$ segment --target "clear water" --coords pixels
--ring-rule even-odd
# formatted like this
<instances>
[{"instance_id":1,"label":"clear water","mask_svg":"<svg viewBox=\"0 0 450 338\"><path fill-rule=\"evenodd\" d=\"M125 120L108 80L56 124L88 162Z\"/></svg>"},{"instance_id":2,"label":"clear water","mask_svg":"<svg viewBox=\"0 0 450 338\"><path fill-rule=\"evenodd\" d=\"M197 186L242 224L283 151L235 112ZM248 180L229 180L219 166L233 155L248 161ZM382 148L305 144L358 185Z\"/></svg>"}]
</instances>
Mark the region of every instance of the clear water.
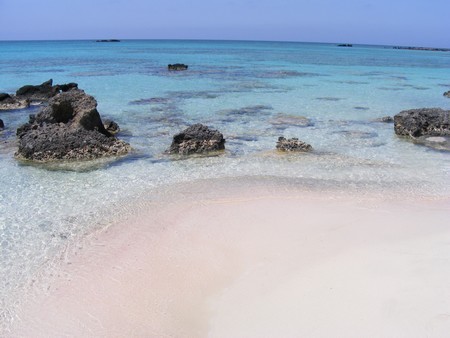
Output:
<instances>
[{"instance_id":1,"label":"clear water","mask_svg":"<svg viewBox=\"0 0 450 338\"><path fill-rule=\"evenodd\" d=\"M395 114L405 109L427 107L450 109L450 100L441 94L450 89L450 53L400 50L370 46L340 48L330 44L192 41L123 41L119 43L97 43L90 41L52 42L0 42L0 92L13 92L23 84L39 84L53 77L55 83L77 82L82 89L96 97L102 117L113 118L122 128L120 136L135 148L132 155L117 162L97 163L95 167L84 164L70 164L54 168L22 165L13 158L15 130L36 108L20 111L0 112L7 129L0 132L0 303L2 329L14 318L14 310L24 289L70 242L131 212L130 204L153 198L153 193L170 184L208 178L263 176L301 179L307 186L370 189L382 194L422 195L432 197L449 196L450 154L408 142L395 136L392 124L372 122L378 117ZM182 160L162 155L174 134L197 121L217 128L225 135L227 152L219 156L194 158ZM278 136L297 137L313 146L311 154L279 155L274 150ZM187 72L167 72L166 65L178 62L189 64ZM295 122L300 115L309 119L307 125Z\"/></svg>"}]
</instances>

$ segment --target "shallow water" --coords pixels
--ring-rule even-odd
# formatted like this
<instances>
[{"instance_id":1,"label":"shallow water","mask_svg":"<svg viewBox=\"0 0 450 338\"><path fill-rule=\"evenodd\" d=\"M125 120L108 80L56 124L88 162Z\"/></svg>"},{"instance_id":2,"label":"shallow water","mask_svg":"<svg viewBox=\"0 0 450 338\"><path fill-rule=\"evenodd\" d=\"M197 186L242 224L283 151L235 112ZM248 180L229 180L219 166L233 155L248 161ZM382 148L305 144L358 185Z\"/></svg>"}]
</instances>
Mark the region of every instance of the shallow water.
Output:
<instances>
[{"instance_id":1,"label":"shallow water","mask_svg":"<svg viewBox=\"0 0 450 338\"><path fill-rule=\"evenodd\" d=\"M191 41L125 41L109 44L88 41L54 42L0 42L0 92L13 92L23 84L39 84L53 77L55 83L77 82L82 89L96 97L101 115L116 120L122 128L121 137L132 144L134 153L118 162L79 163L48 167L25 165L14 160L14 131L35 109L0 113L7 129L0 132L0 308L5 309L0 318L5 328L14 314L14 303L35 277L68 243L127 214L129 202L152 198L153 193L170 184L208 178L263 176L301 179L304 184L340 188L374 189L381 193L414 196L449 196L450 154L417 144L394 136L392 124L373 122L378 117L395 114L404 109L427 107L450 108L450 100L441 95L450 88L450 53L400 50L369 46L342 48L329 44ZM172 134L197 121L222 131L227 140L225 153L216 156L187 159L171 158L161 153L170 145ZM273 151L278 136L297 137L313 146L313 153L296 155L281 155ZM166 65L177 62L189 64L187 72L167 72Z\"/></svg>"}]
</instances>

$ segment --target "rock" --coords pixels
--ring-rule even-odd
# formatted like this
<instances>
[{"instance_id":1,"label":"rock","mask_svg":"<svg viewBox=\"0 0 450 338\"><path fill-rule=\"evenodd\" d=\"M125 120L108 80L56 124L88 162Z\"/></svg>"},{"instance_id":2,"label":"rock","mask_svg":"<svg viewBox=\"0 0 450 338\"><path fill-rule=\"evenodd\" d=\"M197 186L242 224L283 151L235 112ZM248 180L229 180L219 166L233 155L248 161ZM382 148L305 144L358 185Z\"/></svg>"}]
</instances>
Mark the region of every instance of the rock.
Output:
<instances>
[{"instance_id":1,"label":"rock","mask_svg":"<svg viewBox=\"0 0 450 338\"><path fill-rule=\"evenodd\" d=\"M353 47L353 45L351 44L339 44L336 46L341 47Z\"/></svg>"},{"instance_id":2,"label":"rock","mask_svg":"<svg viewBox=\"0 0 450 338\"><path fill-rule=\"evenodd\" d=\"M45 101L56 95L59 91L57 87L52 85L53 81L51 79L39 85L26 85L20 88L16 92L16 97L26 98L32 101Z\"/></svg>"},{"instance_id":3,"label":"rock","mask_svg":"<svg viewBox=\"0 0 450 338\"><path fill-rule=\"evenodd\" d=\"M113 156L124 155L130 151L130 145L114 137L105 129L97 109L97 102L93 97L78 89L74 89L61 93L50 99L48 106L44 107L36 116L30 115L30 121L17 129L18 143L18 150L15 155L18 159L25 159L42 162L57 160L80 160L93 159L106 156Z\"/></svg>"},{"instance_id":4,"label":"rock","mask_svg":"<svg viewBox=\"0 0 450 338\"><path fill-rule=\"evenodd\" d=\"M372 121L374 121L374 122L391 123L395 122L394 121L394 120L395 119L390 116L385 116L383 117L378 118Z\"/></svg>"},{"instance_id":5,"label":"rock","mask_svg":"<svg viewBox=\"0 0 450 338\"><path fill-rule=\"evenodd\" d=\"M278 142L277 140L276 148L281 151L290 151L303 152L307 152L312 150L312 146L302 141L301 141L297 138L293 138L287 139L283 137L279 137Z\"/></svg>"},{"instance_id":6,"label":"rock","mask_svg":"<svg viewBox=\"0 0 450 338\"><path fill-rule=\"evenodd\" d=\"M72 89L77 88L78 88L78 84L76 83L70 83L66 84L56 85L55 87L59 88L62 92L66 92Z\"/></svg>"},{"instance_id":7,"label":"rock","mask_svg":"<svg viewBox=\"0 0 450 338\"><path fill-rule=\"evenodd\" d=\"M415 109L403 111L394 116L394 129L396 134L416 138L422 136L450 136L449 116L450 111L446 111L439 108L423 108L421 109Z\"/></svg>"},{"instance_id":8,"label":"rock","mask_svg":"<svg viewBox=\"0 0 450 338\"><path fill-rule=\"evenodd\" d=\"M450 49L446 48L442 48L426 47L417 47L399 46L394 46L393 49L408 50L427 51L436 51L449 52L450 50Z\"/></svg>"},{"instance_id":9,"label":"rock","mask_svg":"<svg viewBox=\"0 0 450 338\"><path fill-rule=\"evenodd\" d=\"M181 71L186 70L188 69L188 65L182 64L176 63L178 64L169 64L168 66L168 70L171 71Z\"/></svg>"},{"instance_id":10,"label":"rock","mask_svg":"<svg viewBox=\"0 0 450 338\"><path fill-rule=\"evenodd\" d=\"M204 153L214 151L225 150L225 140L222 133L216 130L211 129L201 124L194 124L180 133L174 136L171 146L166 152L170 154L178 154L187 155L195 153Z\"/></svg>"},{"instance_id":11,"label":"rock","mask_svg":"<svg viewBox=\"0 0 450 338\"><path fill-rule=\"evenodd\" d=\"M2 119L0 119L0 129L4 129L5 128L4 123Z\"/></svg>"},{"instance_id":12,"label":"rock","mask_svg":"<svg viewBox=\"0 0 450 338\"><path fill-rule=\"evenodd\" d=\"M11 96L9 94L5 93L0 93L0 102L6 99L11 98Z\"/></svg>"},{"instance_id":13,"label":"rock","mask_svg":"<svg viewBox=\"0 0 450 338\"><path fill-rule=\"evenodd\" d=\"M302 116L291 115L287 114L280 113L276 115L269 121L275 128L280 129L287 129L287 128L292 126L299 127L307 127L312 126L314 125L312 121L306 117Z\"/></svg>"},{"instance_id":14,"label":"rock","mask_svg":"<svg viewBox=\"0 0 450 338\"><path fill-rule=\"evenodd\" d=\"M75 88L78 88L78 84L72 83L57 85L53 86L53 80L51 79L39 85L26 85L20 88L16 92L16 96L22 99L28 99L31 101L47 101L62 91L65 92Z\"/></svg>"},{"instance_id":15,"label":"rock","mask_svg":"<svg viewBox=\"0 0 450 338\"><path fill-rule=\"evenodd\" d=\"M101 40L96 40L96 42L103 42L101 43L110 42L120 42L120 40L116 39L103 39Z\"/></svg>"},{"instance_id":16,"label":"rock","mask_svg":"<svg viewBox=\"0 0 450 338\"><path fill-rule=\"evenodd\" d=\"M117 134L120 130L120 129L119 125L115 122L109 119L104 119L103 122L104 127L109 133L113 135Z\"/></svg>"},{"instance_id":17,"label":"rock","mask_svg":"<svg viewBox=\"0 0 450 338\"><path fill-rule=\"evenodd\" d=\"M17 97L13 95L13 96L10 95L5 93L1 93L0 96L0 110L14 110L28 108L30 105L30 101L27 99L22 99Z\"/></svg>"},{"instance_id":18,"label":"rock","mask_svg":"<svg viewBox=\"0 0 450 338\"><path fill-rule=\"evenodd\" d=\"M450 91L448 91L444 93L443 96L448 97L446 98L450 98Z\"/></svg>"}]
</instances>

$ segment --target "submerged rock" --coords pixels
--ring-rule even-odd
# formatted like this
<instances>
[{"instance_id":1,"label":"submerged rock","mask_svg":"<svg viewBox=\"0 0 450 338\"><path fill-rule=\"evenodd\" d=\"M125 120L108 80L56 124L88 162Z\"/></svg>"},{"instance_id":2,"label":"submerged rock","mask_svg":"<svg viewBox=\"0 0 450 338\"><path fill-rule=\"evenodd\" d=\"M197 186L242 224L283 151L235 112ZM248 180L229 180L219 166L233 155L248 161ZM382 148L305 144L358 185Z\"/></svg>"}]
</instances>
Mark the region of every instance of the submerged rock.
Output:
<instances>
[{"instance_id":1,"label":"submerged rock","mask_svg":"<svg viewBox=\"0 0 450 338\"><path fill-rule=\"evenodd\" d=\"M414 138L422 136L450 136L450 127L449 122L450 116L450 111L443 110L439 108L424 108L420 109L415 109L403 111L394 116L394 130L397 135L408 136Z\"/></svg>"},{"instance_id":2,"label":"submerged rock","mask_svg":"<svg viewBox=\"0 0 450 338\"><path fill-rule=\"evenodd\" d=\"M224 150L225 148L225 140L222 133L218 131L201 124L195 124L182 131L174 136L171 146L166 152L170 154L178 154L187 155L195 153L203 153Z\"/></svg>"},{"instance_id":3,"label":"submerged rock","mask_svg":"<svg viewBox=\"0 0 450 338\"><path fill-rule=\"evenodd\" d=\"M443 96L448 97L446 98L450 98L450 91L448 91L444 93Z\"/></svg>"},{"instance_id":4,"label":"submerged rock","mask_svg":"<svg viewBox=\"0 0 450 338\"><path fill-rule=\"evenodd\" d=\"M2 119L0 119L0 129L4 129L5 127L4 123Z\"/></svg>"},{"instance_id":5,"label":"submerged rock","mask_svg":"<svg viewBox=\"0 0 450 338\"><path fill-rule=\"evenodd\" d=\"M381 117L374 120L374 122L391 123L395 122L394 121L394 118L390 116L383 116L385 117Z\"/></svg>"},{"instance_id":6,"label":"submerged rock","mask_svg":"<svg viewBox=\"0 0 450 338\"><path fill-rule=\"evenodd\" d=\"M186 70L188 69L188 65L178 63L176 64L169 64L168 66L168 70L171 71L181 71Z\"/></svg>"},{"instance_id":7,"label":"submerged rock","mask_svg":"<svg viewBox=\"0 0 450 338\"><path fill-rule=\"evenodd\" d=\"M306 117L294 115L280 113L276 115L269 121L275 128L280 129L286 129L293 126L296 127L306 127L313 126L314 124L311 120Z\"/></svg>"},{"instance_id":8,"label":"submerged rock","mask_svg":"<svg viewBox=\"0 0 450 338\"><path fill-rule=\"evenodd\" d=\"M15 155L18 158L42 162L56 160L65 160L74 159L78 160L93 159L105 156L116 156L128 153L131 149L129 144L114 137L105 129L97 109L97 102L93 97L78 89L74 89L57 95L49 101L49 105L43 108L36 116L31 115L29 122L19 127L17 131L18 141L18 150Z\"/></svg>"},{"instance_id":9,"label":"submerged rock","mask_svg":"<svg viewBox=\"0 0 450 338\"><path fill-rule=\"evenodd\" d=\"M301 141L297 138L293 138L287 139L284 137L279 137L275 148L281 151L294 152L292 151L299 152L307 152L312 150L312 146L302 141Z\"/></svg>"}]
</instances>

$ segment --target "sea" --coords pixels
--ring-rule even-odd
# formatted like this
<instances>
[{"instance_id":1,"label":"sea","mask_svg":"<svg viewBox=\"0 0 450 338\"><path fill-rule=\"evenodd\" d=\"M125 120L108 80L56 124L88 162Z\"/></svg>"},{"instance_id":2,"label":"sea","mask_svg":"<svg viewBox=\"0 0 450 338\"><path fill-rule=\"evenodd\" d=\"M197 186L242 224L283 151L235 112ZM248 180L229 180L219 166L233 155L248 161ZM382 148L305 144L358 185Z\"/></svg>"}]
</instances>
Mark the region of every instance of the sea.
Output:
<instances>
[{"instance_id":1,"label":"sea","mask_svg":"<svg viewBox=\"0 0 450 338\"><path fill-rule=\"evenodd\" d=\"M450 196L450 152L437 141L426 145L394 135L393 123L378 122L379 117L393 116L403 110L427 107L450 109L450 99L442 95L450 89L450 52L394 49L388 46L354 45L350 47L319 43L227 41L124 40L119 42L71 41L0 41L0 92L13 93L24 84L39 84L50 79L56 84L76 82L80 88L96 98L101 117L116 120L121 130L117 136L131 144L133 151L128 157L90 162L72 162L41 165L19 162L13 157L16 150L16 129L41 108L37 106L22 110L0 112L6 128L0 132L0 331L6 333L11 323L18 318L17 310L29 291L45 287L38 280L57 273L57 262L67 255L68 249L89 234L137 211L132 206L155 198L167 187L188 182L205 182L216 179L241 180L247 178L263 178L269 181L282 180L310 190L365 191L382 196L437 199ZM222 132L226 140L225 152L208 156L181 157L164 154L174 135L194 123L202 123ZM274 149L279 136L297 138L311 145L314 151L307 153L279 153ZM184 63L190 67L185 71L168 71L167 64Z\"/></svg>"}]
</instances>

